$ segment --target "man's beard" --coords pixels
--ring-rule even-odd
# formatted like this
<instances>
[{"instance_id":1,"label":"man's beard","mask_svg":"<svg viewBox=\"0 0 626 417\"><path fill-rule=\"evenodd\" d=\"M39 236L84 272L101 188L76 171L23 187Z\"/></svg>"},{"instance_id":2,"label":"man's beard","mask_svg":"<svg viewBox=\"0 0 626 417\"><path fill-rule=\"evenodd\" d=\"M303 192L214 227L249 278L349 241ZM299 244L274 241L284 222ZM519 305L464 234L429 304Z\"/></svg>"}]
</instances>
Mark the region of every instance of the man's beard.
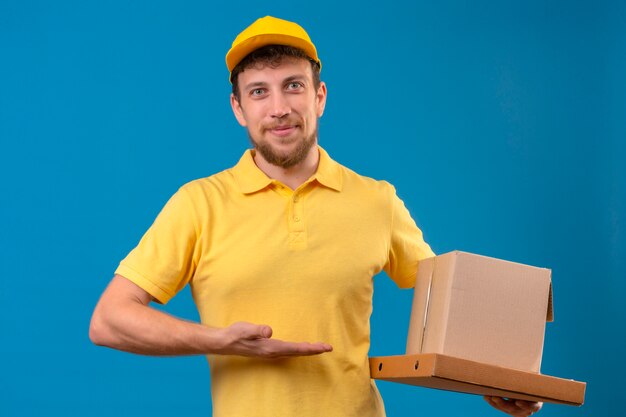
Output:
<instances>
[{"instance_id":1,"label":"man's beard","mask_svg":"<svg viewBox=\"0 0 626 417\"><path fill-rule=\"evenodd\" d=\"M275 151L269 143L265 141L255 141L248 130L249 139L254 147L268 163L285 169L290 168L300 163L306 159L311 148L316 144L317 140L318 128L317 130L317 124L314 132L309 136L301 140L299 140L297 146L291 153L285 154Z\"/></svg>"}]
</instances>

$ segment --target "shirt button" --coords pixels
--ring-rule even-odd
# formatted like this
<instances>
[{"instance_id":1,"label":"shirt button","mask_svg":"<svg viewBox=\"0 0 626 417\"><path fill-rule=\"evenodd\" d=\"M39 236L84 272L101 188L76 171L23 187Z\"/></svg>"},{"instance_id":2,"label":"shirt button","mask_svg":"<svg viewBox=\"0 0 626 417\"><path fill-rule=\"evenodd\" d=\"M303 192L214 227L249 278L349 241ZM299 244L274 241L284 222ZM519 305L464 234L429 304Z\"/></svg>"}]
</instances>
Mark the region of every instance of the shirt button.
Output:
<instances>
[{"instance_id":1,"label":"shirt button","mask_svg":"<svg viewBox=\"0 0 626 417\"><path fill-rule=\"evenodd\" d=\"M300 220L300 218L296 216L295 218L294 216L294 221L297 222L301 221Z\"/></svg>"},{"instance_id":2,"label":"shirt button","mask_svg":"<svg viewBox=\"0 0 626 417\"><path fill-rule=\"evenodd\" d=\"M297 195L293 197L293 201L297 203L299 201L299 197Z\"/></svg>"}]
</instances>

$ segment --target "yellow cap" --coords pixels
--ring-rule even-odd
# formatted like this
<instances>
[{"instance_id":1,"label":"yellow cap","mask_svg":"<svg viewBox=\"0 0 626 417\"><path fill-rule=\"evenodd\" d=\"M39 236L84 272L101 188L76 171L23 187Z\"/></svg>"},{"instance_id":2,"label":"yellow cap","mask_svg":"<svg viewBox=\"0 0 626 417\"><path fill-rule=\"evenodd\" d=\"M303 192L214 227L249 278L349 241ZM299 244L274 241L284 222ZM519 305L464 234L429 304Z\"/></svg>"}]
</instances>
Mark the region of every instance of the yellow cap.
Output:
<instances>
[{"instance_id":1,"label":"yellow cap","mask_svg":"<svg viewBox=\"0 0 626 417\"><path fill-rule=\"evenodd\" d=\"M310 38L304 29L296 23L276 18L271 16L267 16L257 20L238 35L234 41L231 48L226 55L226 63L230 73L240 61L253 51L267 45L283 45L292 46L303 50L307 55L321 66L321 62L318 57L316 49Z\"/></svg>"}]
</instances>

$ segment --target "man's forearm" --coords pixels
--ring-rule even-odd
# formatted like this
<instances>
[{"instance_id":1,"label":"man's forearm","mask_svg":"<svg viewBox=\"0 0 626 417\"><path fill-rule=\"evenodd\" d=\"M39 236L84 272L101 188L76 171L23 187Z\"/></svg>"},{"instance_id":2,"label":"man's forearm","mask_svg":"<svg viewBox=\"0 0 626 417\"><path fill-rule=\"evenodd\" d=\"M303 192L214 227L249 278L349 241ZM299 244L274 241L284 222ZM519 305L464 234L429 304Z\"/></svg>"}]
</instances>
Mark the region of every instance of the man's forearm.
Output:
<instances>
[{"instance_id":1,"label":"man's forearm","mask_svg":"<svg viewBox=\"0 0 626 417\"><path fill-rule=\"evenodd\" d=\"M132 283L121 277L115 277L103 295L93 314L90 329L90 338L95 344L129 352L148 355L188 355L212 353L221 349L225 343L225 332L221 329L216 329L174 317L149 306L150 297Z\"/></svg>"},{"instance_id":2,"label":"man's forearm","mask_svg":"<svg viewBox=\"0 0 626 417\"><path fill-rule=\"evenodd\" d=\"M126 306L106 319L94 314L90 330L90 338L95 344L129 352L148 355L187 355L211 353L215 350L219 350L220 342L219 329L212 329L197 323L190 322L174 317L148 306L138 304Z\"/></svg>"}]
</instances>

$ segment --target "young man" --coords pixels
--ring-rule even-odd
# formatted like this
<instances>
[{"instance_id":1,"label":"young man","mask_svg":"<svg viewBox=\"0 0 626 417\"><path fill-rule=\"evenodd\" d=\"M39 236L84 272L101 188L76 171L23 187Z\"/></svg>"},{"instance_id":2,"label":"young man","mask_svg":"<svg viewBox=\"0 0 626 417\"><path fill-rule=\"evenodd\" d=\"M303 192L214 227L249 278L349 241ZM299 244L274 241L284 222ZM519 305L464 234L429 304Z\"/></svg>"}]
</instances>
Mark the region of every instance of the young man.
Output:
<instances>
[{"instance_id":1,"label":"young man","mask_svg":"<svg viewBox=\"0 0 626 417\"><path fill-rule=\"evenodd\" d=\"M253 23L236 38L226 58L233 85L231 104L236 118L247 130L254 149L247 151L234 168L185 185L172 197L136 248L123 260L93 313L90 335L94 343L141 354L158 355L206 354L210 364L214 416L384 416L384 407L368 368L369 330L374 275L383 270L401 287L412 287L419 260L434 255L391 185L363 177L336 163L318 145L317 125L324 111L327 92L319 77L321 66L315 47L304 30L297 24L267 16ZM201 317L201 325L175 318L148 306L153 301L165 303L189 283ZM493 406L514 415L528 415L539 408L539 404L488 399Z\"/></svg>"}]
</instances>

